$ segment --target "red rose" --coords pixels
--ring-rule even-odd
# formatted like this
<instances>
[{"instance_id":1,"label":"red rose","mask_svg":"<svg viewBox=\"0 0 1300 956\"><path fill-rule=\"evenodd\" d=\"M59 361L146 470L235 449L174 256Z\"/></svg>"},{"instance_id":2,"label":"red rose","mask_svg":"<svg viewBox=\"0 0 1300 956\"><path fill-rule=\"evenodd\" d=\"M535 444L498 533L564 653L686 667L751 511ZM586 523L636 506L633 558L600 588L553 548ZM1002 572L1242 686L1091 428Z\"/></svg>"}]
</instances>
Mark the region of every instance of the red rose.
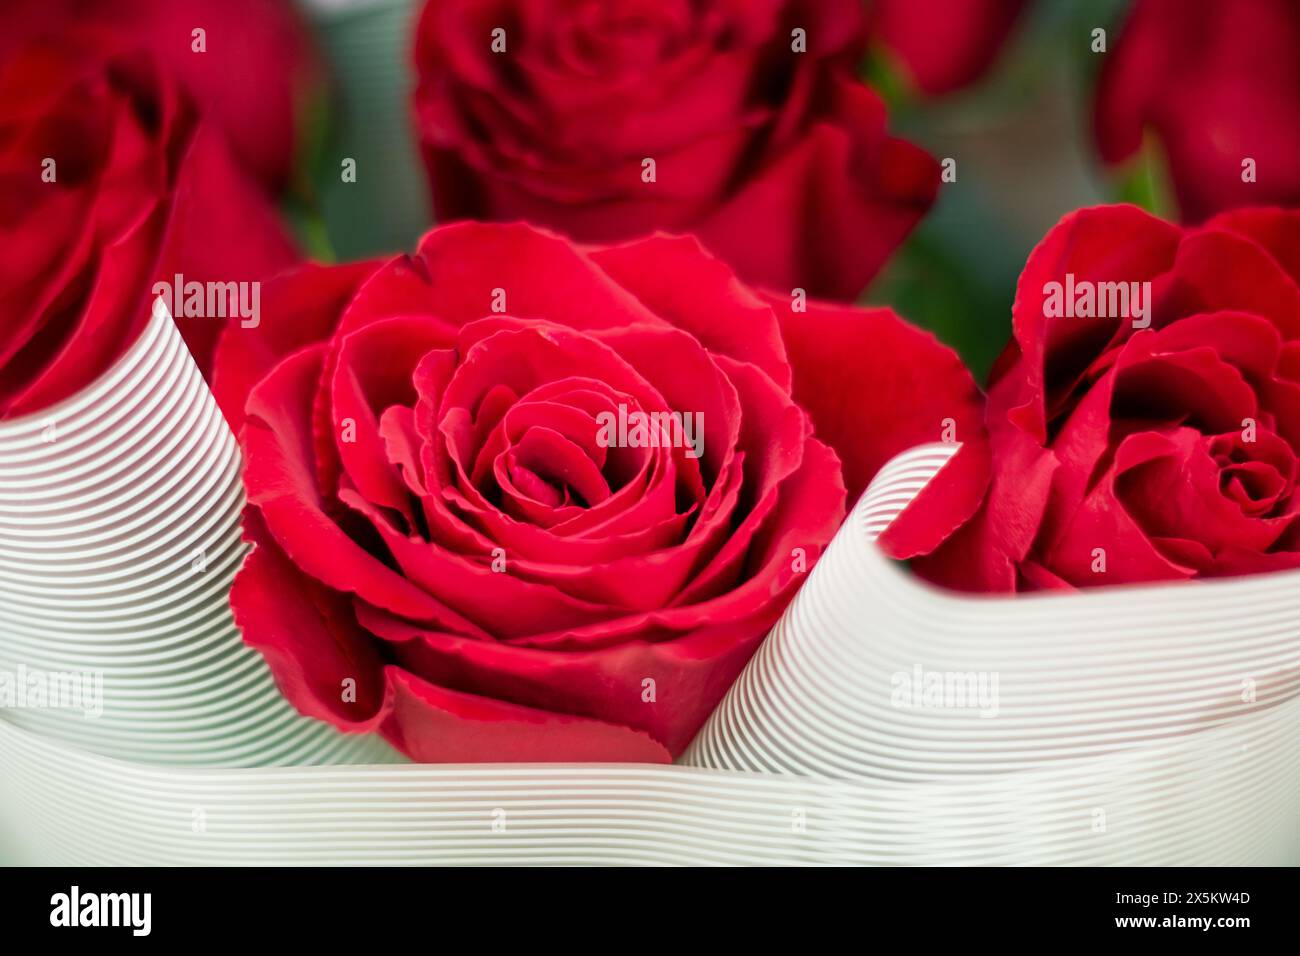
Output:
<instances>
[{"instance_id":1,"label":"red rose","mask_svg":"<svg viewBox=\"0 0 1300 956\"><path fill-rule=\"evenodd\" d=\"M522 220L548 225L585 242L621 240L661 230L693 232L751 283L840 299L855 298L930 205L938 187L938 165L920 149L886 134L884 104L855 76L866 38L859 0L725 0L539 5L518 1L493 4L430 0L419 22L416 55L419 83L415 101L420 135L439 219Z\"/></svg>"},{"instance_id":2,"label":"red rose","mask_svg":"<svg viewBox=\"0 0 1300 956\"><path fill-rule=\"evenodd\" d=\"M269 285L261 329L229 328L218 351L216 393L233 416L243 407L247 535L256 545L236 580L231 603L246 641L264 654L285 694L300 711L349 731L377 731L416 760L665 760L681 751L736 677L841 521L846 503L888 457L920 441L938 439L947 417L968 442L953 464L954 487L928 508L911 509L888 533L887 546L900 557L929 550L975 509L981 490L980 396L955 354L889 312L812 304L806 312L757 298L693 239L658 236L620 246L584 249L530 227L463 223L430 232L417 253L376 266L310 267Z\"/></svg>"},{"instance_id":3,"label":"red rose","mask_svg":"<svg viewBox=\"0 0 1300 956\"><path fill-rule=\"evenodd\" d=\"M41 33L62 36L72 26L92 29L97 53L104 56L143 47L156 56L163 69L177 78L205 115L226 137L236 160L271 192L279 192L288 181L305 135L312 99L322 94L324 69L292 0L5 0L0 7L0 64ZM197 29L202 29L202 52L197 51Z\"/></svg>"},{"instance_id":4,"label":"red rose","mask_svg":"<svg viewBox=\"0 0 1300 956\"><path fill-rule=\"evenodd\" d=\"M987 501L976 518L919 567L932 580L969 589L1000 591L1226 575L1300 566L1300 496L1296 492L1300 415L1300 212L1271 209L1240 210L1186 231L1128 205L1081 210L1066 217L1033 251L1019 280L1013 314L1014 340L991 375L987 421L994 458L994 475Z\"/></svg>"},{"instance_id":5,"label":"red rose","mask_svg":"<svg viewBox=\"0 0 1300 956\"><path fill-rule=\"evenodd\" d=\"M952 92L976 80L992 64L1024 7L1024 0L876 0L871 4L873 33L901 60L915 85L924 93L933 95Z\"/></svg>"},{"instance_id":6,"label":"red rose","mask_svg":"<svg viewBox=\"0 0 1300 956\"><path fill-rule=\"evenodd\" d=\"M23 415L70 396L108 369L149 320L156 282L172 283L178 273L188 282L252 282L294 260L293 249L270 205L229 159L223 141L200 122L190 104L149 55L138 51L98 60L68 34L55 45L37 42L6 64L0 82L0 301L0 417ZM181 317L177 322L201 369L208 364L222 320Z\"/></svg>"},{"instance_id":7,"label":"red rose","mask_svg":"<svg viewBox=\"0 0 1300 956\"><path fill-rule=\"evenodd\" d=\"M1116 164L1137 153L1147 129L1153 130L1166 155L1182 219L1195 223L1229 208L1263 204L1300 205L1300 5L1293 0L1137 0L1101 73L1095 111L1096 134L1102 158Z\"/></svg>"}]
</instances>

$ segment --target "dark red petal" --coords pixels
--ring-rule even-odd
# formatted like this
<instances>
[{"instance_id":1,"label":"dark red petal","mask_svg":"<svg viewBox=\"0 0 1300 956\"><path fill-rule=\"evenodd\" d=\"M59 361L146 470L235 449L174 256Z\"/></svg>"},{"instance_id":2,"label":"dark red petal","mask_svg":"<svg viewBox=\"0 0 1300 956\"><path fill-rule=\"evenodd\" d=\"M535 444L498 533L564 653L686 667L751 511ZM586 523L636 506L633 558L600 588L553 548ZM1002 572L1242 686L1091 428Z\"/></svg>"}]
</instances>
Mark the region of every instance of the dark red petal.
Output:
<instances>
[{"instance_id":1,"label":"dark red petal","mask_svg":"<svg viewBox=\"0 0 1300 956\"><path fill-rule=\"evenodd\" d=\"M986 70L1001 48L1024 5L1024 0L878 0L872 7L876 17L875 31L894 54L902 60L915 83L925 93L933 95L954 91L974 81Z\"/></svg>"},{"instance_id":2,"label":"dark red petal","mask_svg":"<svg viewBox=\"0 0 1300 956\"><path fill-rule=\"evenodd\" d=\"M301 573L268 534L255 510L245 514L245 538L254 544L232 586L230 606L245 641L264 656L282 693L302 714L326 721L347 732L374 731L385 716L383 666L372 637L357 625L349 599Z\"/></svg>"},{"instance_id":3,"label":"dark red petal","mask_svg":"<svg viewBox=\"0 0 1300 956\"><path fill-rule=\"evenodd\" d=\"M1152 432L1131 436L1122 443L1112 466L1086 497L1060 533L1050 553L1043 555L1041 562L1057 575L1077 586L1096 586L1112 582L1125 583L1189 578L1195 576L1195 568L1180 565L1164 555L1121 501L1116 489L1117 478L1123 473L1146 462L1172 453L1172 448ZM1104 551L1105 573L1094 571L1098 547Z\"/></svg>"},{"instance_id":4,"label":"dark red petal","mask_svg":"<svg viewBox=\"0 0 1300 956\"><path fill-rule=\"evenodd\" d=\"M1300 195L1300 136L1294 123L1300 78L1296 49L1300 44L1300 12L1291 0L1261 0L1227 5L1211 0L1141 0L1135 2L1111 52L1105 56L1099 86L1096 121L1101 154L1112 163L1135 152L1146 133L1157 137L1171 175L1182 219L1194 223L1227 208L1263 204L1293 205ZM1257 178L1243 178L1243 161L1249 157L1257 163Z\"/></svg>"},{"instance_id":5,"label":"dark red petal","mask_svg":"<svg viewBox=\"0 0 1300 956\"><path fill-rule=\"evenodd\" d=\"M798 287L812 295L840 300L854 300L933 203L939 186L938 163L920 148L885 134L885 108L874 92L858 81L838 80L833 83L829 114L816 122L783 154L774 158L713 214L691 227L707 246L728 261L742 278L755 285L782 292Z\"/></svg>"},{"instance_id":6,"label":"dark red petal","mask_svg":"<svg viewBox=\"0 0 1300 956\"><path fill-rule=\"evenodd\" d=\"M1267 250L1294 281L1300 284L1300 210L1266 207L1233 210L1219 215L1207 223L1207 228L1232 232L1252 239Z\"/></svg>"},{"instance_id":7,"label":"dark red petal","mask_svg":"<svg viewBox=\"0 0 1300 956\"><path fill-rule=\"evenodd\" d=\"M154 273L155 281L172 282L177 272L188 282L264 282L299 260L298 253L275 208L234 163L214 130L201 126L184 158L172 196L167 230ZM227 325L240 323L241 318L181 317L176 321L201 371L209 375L218 338Z\"/></svg>"},{"instance_id":8,"label":"dark red petal","mask_svg":"<svg viewBox=\"0 0 1300 956\"><path fill-rule=\"evenodd\" d=\"M1222 493L1221 467L1209 453L1211 439L1191 429L1182 428L1166 434L1142 433L1128 437L1116 451L1114 492L1118 500L1149 537L1178 537L1201 543L1213 553L1232 547L1259 552L1267 551L1291 523L1290 517L1262 518L1244 514L1240 504Z\"/></svg>"},{"instance_id":9,"label":"dark red petal","mask_svg":"<svg viewBox=\"0 0 1300 956\"><path fill-rule=\"evenodd\" d=\"M1027 404L1010 412L1012 419L1040 442L1046 441L1047 422L1076 386L1082 374L1103 351L1132 333L1131 320L1122 318L1087 319L1045 316L1045 287L1050 281L1064 284L1068 273L1078 282L1138 282L1154 280L1172 266L1181 235L1179 228L1156 218L1134 206L1120 205L1082 209L1065 216L1031 252L1019 279L1013 309L1013 334L1021 349Z\"/></svg>"},{"instance_id":10,"label":"dark red petal","mask_svg":"<svg viewBox=\"0 0 1300 956\"><path fill-rule=\"evenodd\" d=\"M1194 39L1198 31L1192 15L1178 9L1180 0L1143 1L1133 4L1111 51L1102 59L1094 113L1095 132L1101 157L1112 164L1125 160L1139 149L1146 128L1168 78L1179 74L1179 52L1195 48Z\"/></svg>"},{"instance_id":11,"label":"dark red petal","mask_svg":"<svg viewBox=\"0 0 1300 956\"><path fill-rule=\"evenodd\" d=\"M232 429L237 433L244 417L244 405L250 392L280 359L306 345L327 339L337 323L341 313L361 282L379 266L377 260L338 266L306 265L283 274L262 286L261 321L256 328L243 328L239 323L227 324L216 347L211 384L215 396Z\"/></svg>"},{"instance_id":12,"label":"dark red petal","mask_svg":"<svg viewBox=\"0 0 1300 956\"><path fill-rule=\"evenodd\" d=\"M973 518L961 527L931 555L917 558L912 565L923 577L935 583L961 590L1007 592L1015 590L1017 565L1027 557L1042 524L1058 463L1056 456L1009 423L993 421L991 425L993 473L987 498Z\"/></svg>"},{"instance_id":13,"label":"dark red petal","mask_svg":"<svg viewBox=\"0 0 1300 956\"><path fill-rule=\"evenodd\" d=\"M672 761L668 751L645 734L617 724L508 703L493 697L449 690L391 665L386 674L393 693L392 710L382 731L392 743L416 761L460 763L475 762L620 762L667 763Z\"/></svg>"},{"instance_id":14,"label":"dark red petal","mask_svg":"<svg viewBox=\"0 0 1300 956\"><path fill-rule=\"evenodd\" d=\"M976 510L989 482L989 462L983 399L959 357L929 334L902 321L888 309L860 309L809 301L806 312L796 312L789 297L769 296L781 325L794 376L793 398L811 415L816 435L834 449L842 461L849 500L854 502L881 466L902 451L919 444L943 440L949 418L953 427L952 438L964 445L942 473L887 531L880 544L892 555L901 559L930 551Z\"/></svg>"},{"instance_id":15,"label":"dark red petal","mask_svg":"<svg viewBox=\"0 0 1300 956\"><path fill-rule=\"evenodd\" d=\"M1300 338L1300 287L1265 248L1253 240L1235 233L1207 228L1189 234L1179 247L1166 306L1178 315L1227 310L1251 312L1270 319L1287 340Z\"/></svg>"},{"instance_id":16,"label":"dark red petal","mask_svg":"<svg viewBox=\"0 0 1300 956\"><path fill-rule=\"evenodd\" d=\"M89 285L82 302L63 302L62 309L50 308L39 331L0 369L0 411L9 416L28 414L71 396L108 370L127 346L135 341L148 322L151 300L140 292L149 285L146 264L152 259L161 233L161 213L151 213L152 201L143 208L143 222L96 253L98 273L84 276Z\"/></svg>"}]
</instances>

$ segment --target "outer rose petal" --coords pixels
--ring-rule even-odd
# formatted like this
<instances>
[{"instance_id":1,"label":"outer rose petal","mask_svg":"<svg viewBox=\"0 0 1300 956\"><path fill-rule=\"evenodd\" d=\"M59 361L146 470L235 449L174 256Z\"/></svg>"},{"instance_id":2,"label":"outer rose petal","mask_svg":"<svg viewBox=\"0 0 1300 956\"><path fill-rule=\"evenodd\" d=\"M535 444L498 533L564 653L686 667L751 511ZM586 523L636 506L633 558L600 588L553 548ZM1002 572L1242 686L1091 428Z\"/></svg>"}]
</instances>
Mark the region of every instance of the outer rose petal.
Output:
<instances>
[{"instance_id":1,"label":"outer rose petal","mask_svg":"<svg viewBox=\"0 0 1300 956\"><path fill-rule=\"evenodd\" d=\"M895 558L910 557L930 551L976 511L988 485L990 464L987 436L983 422L984 402L971 376L957 355L928 333L905 323L888 309L863 310L808 301L807 312L794 312L791 297L768 296L778 317L793 371L793 397L812 417L816 435L834 449L842 461L849 502L855 501L881 466L898 453L918 444L942 440L946 419L952 419L962 450L881 538L881 546Z\"/></svg>"},{"instance_id":2,"label":"outer rose petal","mask_svg":"<svg viewBox=\"0 0 1300 956\"><path fill-rule=\"evenodd\" d=\"M1258 207L1234 210L1217 216L1206 224L1208 229L1226 231L1250 238L1265 248L1296 283L1300 285L1300 210L1271 207Z\"/></svg>"},{"instance_id":3,"label":"outer rose petal","mask_svg":"<svg viewBox=\"0 0 1300 956\"><path fill-rule=\"evenodd\" d=\"M1183 219L1194 224L1223 209L1263 203L1291 205L1300 200L1300 128L1294 120L1300 100L1300 10L1292 0L1255 0L1226 4L1211 0L1137 0L1102 67L1094 119L1100 152L1107 162L1119 162L1137 150L1147 127L1157 134L1165 151ZM1257 182L1242 181L1242 160L1249 157L1257 162Z\"/></svg>"},{"instance_id":4,"label":"outer rose petal","mask_svg":"<svg viewBox=\"0 0 1300 956\"><path fill-rule=\"evenodd\" d=\"M215 349L211 384L214 395L232 429L237 433L244 419L244 405L252 389L281 359L301 347L327 339L337 324L340 315L362 281L375 271L379 263L371 261L337 266L306 265L265 284L262 291L262 320L256 328L243 328L237 323L226 325Z\"/></svg>"},{"instance_id":5,"label":"outer rose petal","mask_svg":"<svg viewBox=\"0 0 1300 956\"><path fill-rule=\"evenodd\" d=\"M245 641L264 655L280 690L301 713L325 721L348 733L378 731L415 760L452 762L549 760L670 762L668 752L644 734L619 725L521 706L436 686L394 666L384 666L372 636L357 627L347 598L302 576L252 518L249 526L257 543L237 577L231 599ZM357 681L356 703L343 702L339 689L348 678Z\"/></svg>"},{"instance_id":6,"label":"outer rose petal","mask_svg":"<svg viewBox=\"0 0 1300 956\"><path fill-rule=\"evenodd\" d=\"M1215 555L1214 560L1213 575L1234 575L1260 573L1293 569L1300 566L1300 550L1288 550L1263 553L1233 548L1227 548Z\"/></svg>"},{"instance_id":7,"label":"outer rose petal","mask_svg":"<svg viewBox=\"0 0 1300 956\"><path fill-rule=\"evenodd\" d=\"M1168 16L1169 11L1188 5L1182 0L1158 0L1154 4L1140 0L1131 7L1117 43L1104 60L1099 78L1094 116L1095 132L1101 157L1108 163L1119 163L1140 149L1148 115L1160 93L1163 78L1176 70L1179 49L1189 48L1197 31L1193 15L1181 13L1173 17Z\"/></svg>"},{"instance_id":8,"label":"outer rose petal","mask_svg":"<svg viewBox=\"0 0 1300 956\"><path fill-rule=\"evenodd\" d=\"M933 95L957 90L978 78L994 60L1024 5L1024 0L876 0L874 30L888 47L905 63L916 84L923 92Z\"/></svg>"},{"instance_id":9,"label":"outer rose petal","mask_svg":"<svg viewBox=\"0 0 1300 956\"><path fill-rule=\"evenodd\" d=\"M707 246L728 261L745 281L770 289L805 288L810 295L841 300L854 299L931 206L939 189L939 164L921 148L886 134L884 105L867 86L845 80L835 82L833 114L815 121L803 139L762 171L736 195L692 228ZM767 241L755 242L755 235L767 236Z\"/></svg>"},{"instance_id":10,"label":"outer rose petal","mask_svg":"<svg viewBox=\"0 0 1300 956\"><path fill-rule=\"evenodd\" d=\"M415 760L425 762L537 762L541 761L669 763L672 755L649 737L626 727L570 715L553 713L441 688L399 668L390 666L386 675L394 692L393 709L383 728L384 736Z\"/></svg>"},{"instance_id":11,"label":"outer rose petal","mask_svg":"<svg viewBox=\"0 0 1300 956\"><path fill-rule=\"evenodd\" d=\"M275 209L231 161L225 146L208 127L202 127L196 134L182 166L173 195L168 229L154 274L157 281L172 283L176 273L185 276L185 281L262 282L298 260L298 254ZM226 325L238 325L242 318L180 318L176 322L201 371L207 376L211 371L217 340Z\"/></svg>"},{"instance_id":12,"label":"outer rose petal","mask_svg":"<svg viewBox=\"0 0 1300 956\"><path fill-rule=\"evenodd\" d=\"M1049 497L1058 461L1053 453L1038 446L1020 431L1004 423L995 429L992 444L995 469L987 498L973 520L960 528L932 554L918 558L913 565L918 572L933 582L961 590L1007 592L1015 589L1017 564L1025 558L1038 532Z\"/></svg>"},{"instance_id":13,"label":"outer rose petal","mask_svg":"<svg viewBox=\"0 0 1300 956\"><path fill-rule=\"evenodd\" d=\"M78 314L73 314L60 342L48 334L62 324L45 309L40 314L46 325L0 371L0 415L15 416L28 414L69 397L107 371L126 346L134 342L148 321L147 301L139 294L162 229L162 212L146 210L139 227L98 251L98 272ZM41 343L54 343L55 349L48 352Z\"/></svg>"},{"instance_id":14,"label":"outer rose petal","mask_svg":"<svg viewBox=\"0 0 1300 956\"><path fill-rule=\"evenodd\" d=\"M640 298L653 311L694 336L711 351L755 364L783 388L790 388L790 370L778 323L765 301L741 284L729 267L707 254L696 237L659 235L590 251L591 259L619 283Z\"/></svg>"},{"instance_id":15,"label":"outer rose petal","mask_svg":"<svg viewBox=\"0 0 1300 956\"><path fill-rule=\"evenodd\" d=\"M1250 311L1270 319L1287 339L1300 338L1300 288L1269 252L1253 240L1234 233L1206 228L1190 233L1179 246L1172 277L1173 282L1168 301L1169 307L1179 316L1222 310Z\"/></svg>"},{"instance_id":16,"label":"outer rose petal","mask_svg":"<svg viewBox=\"0 0 1300 956\"><path fill-rule=\"evenodd\" d=\"M1032 251L1018 281L1013 311L1013 335L1020 348L1028 403L1011 412L1010 417L1041 442L1046 438L1046 420L1074 387L1082 373L1104 349L1131 331L1121 319L1080 321L1072 318L1049 318L1044 315L1045 285L1050 282L1064 283L1069 273L1078 281L1149 281L1171 269L1179 243L1181 230L1131 205L1117 205L1082 209L1065 216Z\"/></svg>"},{"instance_id":17,"label":"outer rose petal","mask_svg":"<svg viewBox=\"0 0 1300 956\"><path fill-rule=\"evenodd\" d=\"M302 572L337 590L354 593L372 603L421 620L444 621L446 609L353 541L324 510L309 455L313 440L310 427L310 405L321 368L324 346L313 346L286 358L253 392L248 405L248 418L239 436L245 460L244 480L250 507L257 509L277 544Z\"/></svg>"},{"instance_id":18,"label":"outer rose petal","mask_svg":"<svg viewBox=\"0 0 1300 956\"><path fill-rule=\"evenodd\" d=\"M524 224L495 225L467 220L434 230L421 241L418 257L428 289L426 308L441 318L461 325L490 315L496 288L506 290L506 313L516 317L553 319L583 330L644 323L664 327L668 325L628 291L622 288L580 250L558 235Z\"/></svg>"},{"instance_id":19,"label":"outer rose petal","mask_svg":"<svg viewBox=\"0 0 1300 956\"><path fill-rule=\"evenodd\" d=\"M311 33L293 3L265 0L119 0L121 12L110 9L117 4L92 0L105 19L116 19L138 39L142 30L152 35L151 45L180 78L183 86L225 135L237 160L271 192L278 192L287 185L311 123L309 111L324 94L324 66L311 41ZM209 53L197 56L191 49L191 32L197 24L205 27Z\"/></svg>"},{"instance_id":20,"label":"outer rose petal","mask_svg":"<svg viewBox=\"0 0 1300 956\"><path fill-rule=\"evenodd\" d=\"M231 596L233 614L246 642L263 654L282 693L301 713L326 721L345 731L364 732L376 729L383 717L385 691L381 661L372 637L357 626L347 597L310 579L296 568L266 531L254 508L245 512L245 536L254 546L236 577ZM345 702L340 692L345 678L356 681L356 702Z\"/></svg>"}]
</instances>

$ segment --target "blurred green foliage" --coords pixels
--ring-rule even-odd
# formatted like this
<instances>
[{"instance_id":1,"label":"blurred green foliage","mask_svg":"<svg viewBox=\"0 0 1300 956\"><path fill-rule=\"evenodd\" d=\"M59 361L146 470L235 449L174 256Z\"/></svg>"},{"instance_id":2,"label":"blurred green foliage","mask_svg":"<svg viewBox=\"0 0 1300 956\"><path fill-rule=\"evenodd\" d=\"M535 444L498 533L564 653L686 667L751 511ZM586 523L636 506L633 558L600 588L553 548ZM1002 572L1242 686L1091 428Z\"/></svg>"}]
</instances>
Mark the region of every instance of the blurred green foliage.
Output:
<instances>
[{"instance_id":1,"label":"blurred green foliage","mask_svg":"<svg viewBox=\"0 0 1300 956\"><path fill-rule=\"evenodd\" d=\"M305 249L315 258L346 260L410 251L432 221L424 175L414 140L412 112L414 24L418 5L410 0L377 0L314 15L317 39L330 65L333 107L329 132L312 158L309 208L291 210L290 214ZM341 173L344 158L356 160L356 182L344 182Z\"/></svg>"},{"instance_id":2,"label":"blurred green foliage","mask_svg":"<svg viewBox=\"0 0 1300 956\"><path fill-rule=\"evenodd\" d=\"M972 87L934 101L913 96L886 52L873 50L863 75L887 99L893 132L928 148L935 157L957 160L957 182L943 184L937 204L864 295L865 302L889 305L910 321L929 329L958 351L981 383L1009 339L1016 281L1029 252L1051 225L1074 208L1114 201L1133 201L1159 212L1162 205L1158 166L1149 163L1121 182L1099 168L1091 133L1092 92L1102 55L1091 52L1093 29L1107 29L1107 50L1112 49L1126 0L1032 0L990 72Z\"/></svg>"}]
</instances>

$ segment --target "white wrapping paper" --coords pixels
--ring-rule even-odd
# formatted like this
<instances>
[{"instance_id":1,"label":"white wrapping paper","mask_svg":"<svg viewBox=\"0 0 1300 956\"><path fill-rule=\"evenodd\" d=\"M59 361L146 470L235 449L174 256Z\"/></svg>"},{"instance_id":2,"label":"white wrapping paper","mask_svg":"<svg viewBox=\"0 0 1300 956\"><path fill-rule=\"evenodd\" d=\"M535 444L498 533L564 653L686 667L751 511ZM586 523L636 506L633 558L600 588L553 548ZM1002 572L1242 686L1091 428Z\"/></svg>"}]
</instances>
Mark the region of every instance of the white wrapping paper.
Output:
<instances>
[{"instance_id":1,"label":"white wrapping paper","mask_svg":"<svg viewBox=\"0 0 1300 956\"><path fill-rule=\"evenodd\" d=\"M230 623L225 594L240 559L238 462L232 438L165 312L159 309L146 335L103 380L45 416L0 425L0 670L101 671L103 715L35 708L0 709L0 860L17 864L438 863L1284 864L1300 861L1300 578L1290 574L1162 588L1135 588L1015 599L969 598L935 592L885 560L870 543L954 450L932 445L901 455L878 476L755 659L686 755L682 765L405 765L377 739L347 737L295 715ZM900 698L900 688L937 674L985 675L981 706Z\"/></svg>"},{"instance_id":2,"label":"white wrapping paper","mask_svg":"<svg viewBox=\"0 0 1300 956\"><path fill-rule=\"evenodd\" d=\"M360 738L348 738L298 715L278 694L259 655L243 645L231 619L227 592L244 553L239 524L243 501L238 446L160 299L144 334L109 372L77 396L34 416L0 424L0 671L23 685L67 686L100 684L101 713L90 717L94 707L50 707L31 700L0 709L0 717L15 726L101 754L146 762L230 766L384 759L387 746Z\"/></svg>"}]
</instances>

